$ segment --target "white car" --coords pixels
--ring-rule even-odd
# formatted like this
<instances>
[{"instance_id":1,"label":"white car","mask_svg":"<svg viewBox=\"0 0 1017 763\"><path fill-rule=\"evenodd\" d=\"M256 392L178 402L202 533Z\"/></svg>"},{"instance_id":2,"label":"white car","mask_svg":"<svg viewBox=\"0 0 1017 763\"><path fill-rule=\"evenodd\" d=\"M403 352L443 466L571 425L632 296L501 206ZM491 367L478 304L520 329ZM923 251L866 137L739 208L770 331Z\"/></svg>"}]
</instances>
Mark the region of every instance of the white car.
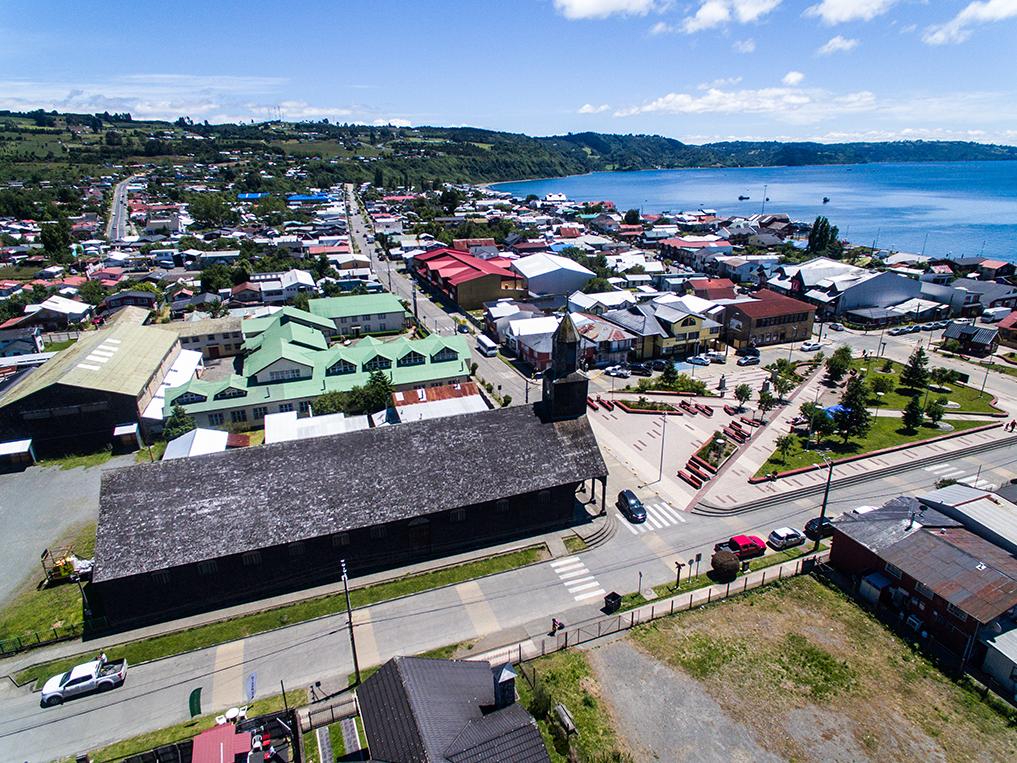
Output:
<instances>
[{"instance_id":1,"label":"white car","mask_svg":"<svg viewBox=\"0 0 1017 763\"><path fill-rule=\"evenodd\" d=\"M806 342L801 345L800 350L804 352L811 352L820 350L821 346L819 342L811 341L810 342Z\"/></svg>"},{"instance_id":2,"label":"white car","mask_svg":"<svg viewBox=\"0 0 1017 763\"><path fill-rule=\"evenodd\" d=\"M782 550L803 544L806 539L803 533L793 528L787 527L774 529L768 536L767 541L775 550Z\"/></svg>"},{"instance_id":3,"label":"white car","mask_svg":"<svg viewBox=\"0 0 1017 763\"><path fill-rule=\"evenodd\" d=\"M81 664L64 673L54 676L47 680L41 692L40 704L45 708L60 704L66 699L84 694L111 690L123 684L127 673L127 661L122 659L111 662L96 660Z\"/></svg>"},{"instance_id":4,"label":"white car","mask_svg":"<svg viewBox=\"0 0 1017 763\"><path fill-rule=\"evenodd\" d=\"M631 374L627 369L622 368L619 366L610 366L605 371L606 375L619 378L629 378Z\"/></svg>"}]
</instances>

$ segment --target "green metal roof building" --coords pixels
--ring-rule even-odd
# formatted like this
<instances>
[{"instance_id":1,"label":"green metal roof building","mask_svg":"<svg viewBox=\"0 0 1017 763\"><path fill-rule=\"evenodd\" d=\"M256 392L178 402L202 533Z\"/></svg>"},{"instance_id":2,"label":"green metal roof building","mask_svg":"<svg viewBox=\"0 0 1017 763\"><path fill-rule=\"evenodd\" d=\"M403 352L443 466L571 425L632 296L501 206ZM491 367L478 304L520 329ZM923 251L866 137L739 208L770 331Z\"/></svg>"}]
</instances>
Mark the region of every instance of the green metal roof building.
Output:
<instances>
[{"instance_id":1,"label":"green metal roof building","mask_svg":"<svg viewBox=\"0 0 1017 763\"><path fill-rule=\"evenodd\" d=\"M309 300L309 309L312 314L331 323L333 329L343 336L357 336L365 334L401 331L406 326L410 315L397 297L390 293L371 294L315 299Z\"/></svg>"}]
</instances>

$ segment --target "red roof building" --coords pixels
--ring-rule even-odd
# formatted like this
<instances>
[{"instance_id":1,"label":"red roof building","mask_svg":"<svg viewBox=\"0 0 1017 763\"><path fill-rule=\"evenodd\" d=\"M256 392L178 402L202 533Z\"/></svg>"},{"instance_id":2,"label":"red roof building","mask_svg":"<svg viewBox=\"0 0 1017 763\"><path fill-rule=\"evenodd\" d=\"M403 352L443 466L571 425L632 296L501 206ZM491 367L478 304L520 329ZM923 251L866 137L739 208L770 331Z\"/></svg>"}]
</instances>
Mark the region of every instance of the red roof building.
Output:
<instances>
[{"instance_id":1,"label":"red roof building","mask_svg":"<svg viewBox=\"0 0 1017 763\"><path fill-rule=\"evenodd\" d=\"M454 239L452 248L464 252L469 252L472 247L496 247L496 241L492 238L466 238L464 239Z\"/></svg>"},{"instance_id":2,"label":"red roof building","mask_svg":"<svg viewBox=\"0 0 1017 763\"><path fill-rule=\"evenodd\" d=\"M765 289L754 293L753 299L729 304L725 308L724 323L727 342L737 348L770 345L790 341L802 341L811 338L816 307L810 304Z\"/></svg>"},{"instance_id":3,"label":"red roof building","mask_svg":"<svg viewBox=\"0 0 1017 763\"><path fill-rule=\"evenodd\" d=\"M709 279L704 278L702 279L691 279L687 282L692 287L694 295L703 299L711 300L728 299L734 299L738 297L735 291L735 284L729 279L725 278Z\"/></svg>"},{"instance_id":4,"label":"red roof building","mask_svg":"<svg viewBox=\"0 0 1017 763\"><path fill-rule=\"evenodd\" d=\"M416 256L412 262L417 278L442 292L464 309L480 309L485 302L507 297L518 297L523 295L522 283L520 277L501 263L508 262L500 258L485 260L452 248L441 248Z\"/></svg>"}]
</instances>

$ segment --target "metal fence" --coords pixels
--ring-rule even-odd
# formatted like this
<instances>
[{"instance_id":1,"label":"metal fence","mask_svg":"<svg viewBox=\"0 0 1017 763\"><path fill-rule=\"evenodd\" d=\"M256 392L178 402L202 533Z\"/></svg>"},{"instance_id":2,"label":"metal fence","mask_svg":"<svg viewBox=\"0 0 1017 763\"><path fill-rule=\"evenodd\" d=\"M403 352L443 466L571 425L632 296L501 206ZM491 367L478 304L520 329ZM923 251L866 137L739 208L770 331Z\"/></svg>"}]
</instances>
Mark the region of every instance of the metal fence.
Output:
<instances>
[{"instance_id":1,"label":"metal fence","mask_svg":"<svg viewBox=\"0 0 1017 763\"><path fill-rule=\"evenodd\" d=\"M98 618L82 623L74 623L58 627L53 627L46 631L28 631L20 635L0 638L0 658L28 650L79 637L83 637L86 632L102 631L107 625L106 618Z\"/></svg>"}]
</instances>

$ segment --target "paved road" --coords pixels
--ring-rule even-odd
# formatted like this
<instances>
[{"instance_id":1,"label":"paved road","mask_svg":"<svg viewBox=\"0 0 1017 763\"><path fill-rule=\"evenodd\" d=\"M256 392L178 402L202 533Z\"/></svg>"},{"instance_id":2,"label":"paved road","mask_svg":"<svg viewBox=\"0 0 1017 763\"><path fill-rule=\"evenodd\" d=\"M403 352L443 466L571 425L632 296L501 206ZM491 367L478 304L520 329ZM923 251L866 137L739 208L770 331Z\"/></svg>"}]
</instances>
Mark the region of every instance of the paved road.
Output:
<instances>
[{"instance_id":1,"label":"paved road","mask_svg":"<svg viewBox=\"0 0 1017 763\"><path fill-rule=\"evenodd\" d=\"M381 283L398 296L406 300L412 311L415 299L417 317L431 331L447 335L457 332L457 324L443 307L428 298L427 294L419 289L408 275L397 270L393 261L380 258L379 246L368 241L366 236L374 234L373 228L360 211L352 186L345 187L351 235L356 241L360 251L370 255L372 266ZM474 341L474 334L465 335L469 343L473 361L478 364L478 377L493 384L500 395L511 395L513 405L535 402L541 398L540 381L527 381L521 374L498 358L486 357L477 352Z\"/></svg>"},{"instance_id":2,"label":"paved road","mask_svg":"<svg viewBox=\"0 0 1017 763\"><path fill-rule=\"evenodd\" d=\"M543 636L552 615L572 624L598 616L602 590L635 591L642 571L644 587L674 580L674 562L702 555L706 565L714 543L739 531L764 535L776 525L799 526L818 513L819 497L804 498L739 517L704 517L680 511L670 497L645 488L639 490L655 521L639 533L620 526L610 542L586 553L360 610L355 619L361 665L375 664L393 655L413 653L464 640L486 639L485 646ZM241 701L244 675L257 670L259 695L277 693L280 679L290 688L321 680L334 684L353 669L343 617L337 616L132 668L126 686L112 693L79 699L57 708L39 709L37 695L7 684L0 689L0 738L7 760L42 761L187 719L187 695L193 687L202 686L206 711L222 709ZM992 451L990 464L976 458L962 459L832 491L829 510L834 513L879 503L892 495L930 489L941 476L975 475L984 482L999 483L1017 476L1017 447ZM611 492L646 481L617 467L612 474Z\"/></svg>"},{"instance_id":3,"label":"paved road","mask_svg":"<svg viewBox=\"0 0 1017 763\"><path fill-rule=\"evenodd\" d=\"M129 217L127 186L141 176L133 175L121 181L114 187L109 220L107 226L106 237L111 241L120 241L126 236Z\"/></svg>"}]
</instances>

